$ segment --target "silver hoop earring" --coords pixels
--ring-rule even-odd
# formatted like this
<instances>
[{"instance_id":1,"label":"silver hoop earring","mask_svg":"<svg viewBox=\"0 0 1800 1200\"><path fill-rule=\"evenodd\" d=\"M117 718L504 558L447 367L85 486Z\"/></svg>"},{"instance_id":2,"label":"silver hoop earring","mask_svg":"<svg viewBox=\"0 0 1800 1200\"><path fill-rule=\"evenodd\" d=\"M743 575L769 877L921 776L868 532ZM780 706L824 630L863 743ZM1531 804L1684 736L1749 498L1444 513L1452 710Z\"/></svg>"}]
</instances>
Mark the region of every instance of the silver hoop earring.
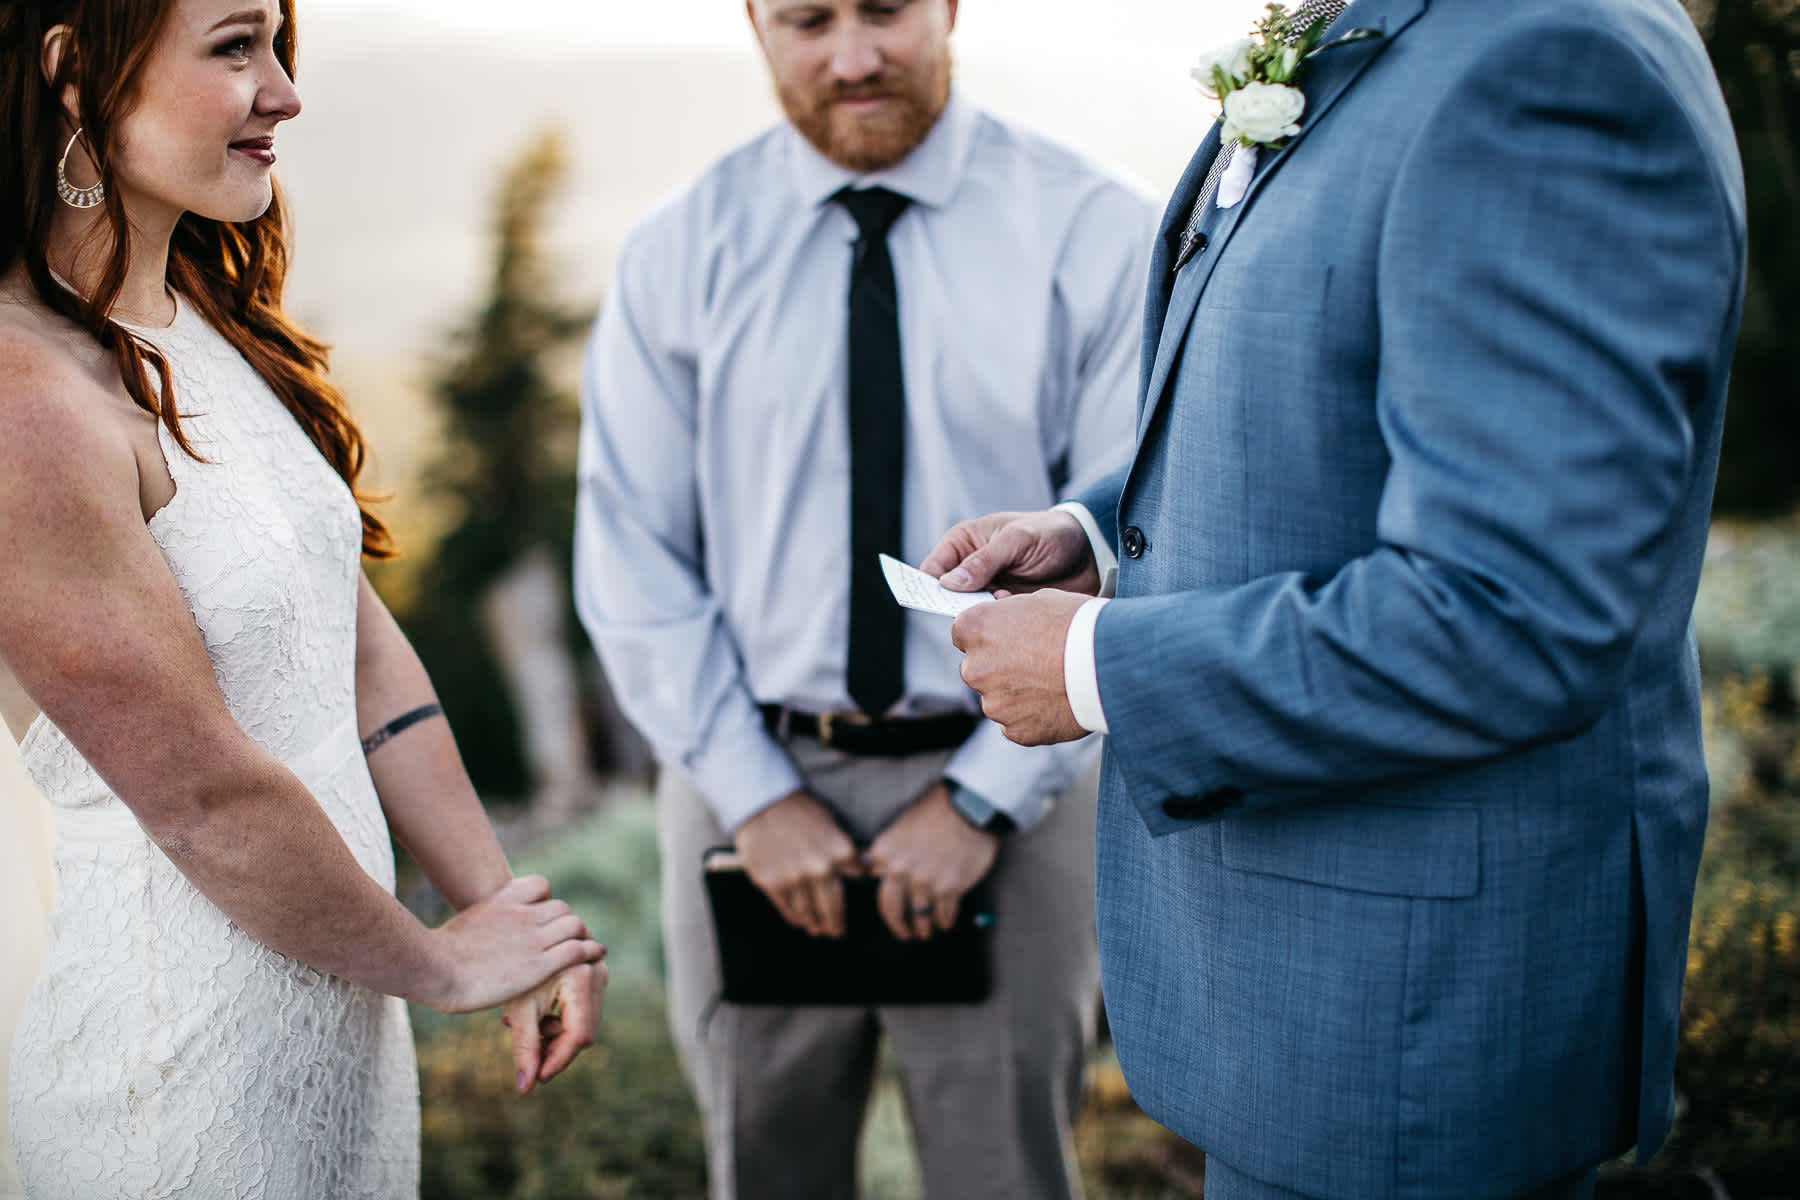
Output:
<instances>
[{"instance_id":1,"label":"silver hoop earring","mask_svg":"<svg viewBox=\"0 0 1800 1200\"><path fill-rule=\"evenodd\" d=\"M58 195L69 206L78 210L89 210L99 206L104 200L106 195L103 180L98 180L90 187L77 188L69 180L66 169L67 160L77 141L81 138L83 130L79 127L66 145L63 154L57 165L56 182Z\"/></svg>"}]
</instances>

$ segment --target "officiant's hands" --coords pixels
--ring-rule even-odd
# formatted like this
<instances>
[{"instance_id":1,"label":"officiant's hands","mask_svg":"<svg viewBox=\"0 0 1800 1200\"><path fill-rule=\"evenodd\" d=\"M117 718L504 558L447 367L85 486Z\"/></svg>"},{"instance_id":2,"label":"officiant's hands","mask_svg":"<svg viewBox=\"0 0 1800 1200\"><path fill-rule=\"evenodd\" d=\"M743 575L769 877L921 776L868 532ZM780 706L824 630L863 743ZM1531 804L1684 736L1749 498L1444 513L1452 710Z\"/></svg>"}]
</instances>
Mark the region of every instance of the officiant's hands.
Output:
<instances>
[{"instance_id":1,"label":"officiant's hands","mask_svg":"<svg viewBox=\"0 0 1800 1200\"><path fill-rule=\"evenodd\" d=\"M734 845L751 880L769 897L785 920L813 936L840 938L845 930L845 902L842 876L863 873L855 845L823 804L804 790L791 793L751 818L738 829Z\"/></svg>"},{"instance_id":2,"label":"officiant's hands","mask_svg":"<svg viewBox=\"0 0 1800 1200\"><path fill-rule=\"evenodd\" d=\"M1088 537L1077 519L1067 511L1050 510L1035 512L1002 512L960 523L948 531L919 567L952 591L992 590L1003 596L1046 588L1097 595L1101 582Z\"/></svg>"},{"instance_id":3,"label":"officiant's hands","mask_svg":"<svg viewBox=\"0 0 1800 1200\"><path fill-rule=\"evenodd\" d=\"M502 1019L511 1031L517 1090L521 1095L558 1074L596 1040L603 993L609 979L608 967L602 962L580 964L563 972L532 991L507 1003Z\"/></svg>"},{"instance_id":4,"label":"officiant's hands","mask_svg":"<svg viewBox=\"0 0 1800 1200\"><path fill-rule=\"evenodd\" d=\"M981 696L984 715L1002 726L1008 739L1021 745L1043 745L1078 740L1089 733L1076 719L1068 700L1064 667L1065 648L1072 619L1089 597L1059 590L1043 590L975 606L958 616L951 628L952 643L966 655L961 671L963 680Z\"/></svg>"},{"instance_id":5,"label":"officiant's hands","mask_svg":"<svg viewBox=\"0 0 1800 1200\"><path fill-rule=\"evenodd\" d=\"M927 938L954 926L963 896L989 872L997 855L999 837L973 828L950 804L948 788L941 782L930 788L875 839L862 859L870 872L881 877L876 904L885 924L901 942Z\"/></svg>"}]
</instances>

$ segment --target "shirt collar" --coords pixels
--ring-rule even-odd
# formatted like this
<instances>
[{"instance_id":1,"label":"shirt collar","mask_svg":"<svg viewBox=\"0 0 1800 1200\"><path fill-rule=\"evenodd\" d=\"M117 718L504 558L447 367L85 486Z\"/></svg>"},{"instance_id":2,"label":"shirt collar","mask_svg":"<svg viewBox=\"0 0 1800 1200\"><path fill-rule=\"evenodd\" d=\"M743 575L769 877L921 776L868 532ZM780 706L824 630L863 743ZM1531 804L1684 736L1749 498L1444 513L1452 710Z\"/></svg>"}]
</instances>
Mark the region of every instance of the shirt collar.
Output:
<instances>
[{"instance_id":1,"label":"shirt collar","mask_svg":"<svg viewBox=\"0 0 1800 1200\"><path fill-rule=\"evenodd\" d=\"M794 184L802 199L810 206L820 207L847 184L858 187L883 186L908 197L913 203L935 208L947 205L961 183L973 148L976 110L961 99L954 85L945 108L925 139L898 165L861 176L828 160L789 125L787 133Z\"/></svg>"}]
</instances>

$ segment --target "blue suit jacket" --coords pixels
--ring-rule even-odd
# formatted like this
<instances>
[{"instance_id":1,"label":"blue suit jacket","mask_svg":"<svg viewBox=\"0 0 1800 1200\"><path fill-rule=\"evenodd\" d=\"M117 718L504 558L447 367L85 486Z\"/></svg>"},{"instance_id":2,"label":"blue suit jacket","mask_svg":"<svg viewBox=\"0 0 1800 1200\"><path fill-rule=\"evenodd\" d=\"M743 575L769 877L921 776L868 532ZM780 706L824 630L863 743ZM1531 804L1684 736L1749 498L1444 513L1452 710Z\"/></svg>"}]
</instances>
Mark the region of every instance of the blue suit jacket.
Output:
<instances>
[{"instance_id":1,"label":"blue suit jacket","mask_svg":"<svg viewBox=\"0 0 1800 1200\"><path fill-rule=\"evenodd\" d=\"M1209 216L1208 247L1172 276L1176 243L1218 138L1203 143L1169 208L1151 274L1137 459L1086 500L1136 547L1096 628L1097 677L1109 727L1099 841L1100 936L1108 1011L1128 1082L1148 1113L1244 1172L1312 1196L1506 1196L1666 1135L1690 904L1708 803L1691 614L1705 539L1745 259L1742 183L1732 133L1703 46L1674 0L1358 0L1327 40L1356 25L1384 36L1329 48L1310 64L1303 133L1264 161L1244 202Z\"/></svg>"}]
</instances>

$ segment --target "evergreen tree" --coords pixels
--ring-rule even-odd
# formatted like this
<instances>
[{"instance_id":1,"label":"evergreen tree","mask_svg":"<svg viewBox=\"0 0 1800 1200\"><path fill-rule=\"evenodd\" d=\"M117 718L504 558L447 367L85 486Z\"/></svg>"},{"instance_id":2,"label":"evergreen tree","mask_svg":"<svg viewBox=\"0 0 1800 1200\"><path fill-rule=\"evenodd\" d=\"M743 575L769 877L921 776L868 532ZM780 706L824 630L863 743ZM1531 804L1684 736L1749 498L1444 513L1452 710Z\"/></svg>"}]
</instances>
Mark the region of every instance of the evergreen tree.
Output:
<instances>
[{"instance_id":1,"label":"evergreen tree","mask_svg":"<svg viewBox=\"0 0 1800 1200\"><path fill-rule=\"evenodd\" d=\"M453 335L454 354L439 372L434 390L444 421L444 446L428 471L427 487L456 504L461 517L437 548L438 583L463 595L475 596L533 546L547 545L565 562L572 532L578 407L571 390L550 375L555 362L588 328L593 314L564 307L555 297L542 240L546 209L567 176L567 159L561 135L550 131L537 137L505 171L499 190L493 227L494 257L489 297L483 307Z\"/></svg>"},{"instance_id":2,"label":"evergreen tree","mask_svg":"<svg viewBox=\"0 0 1800 1200\"><path fill-rule=\"evenodd\" d=\"M1706 42L1735 126L1747 180L1750 260L1742 330L1734 364L1716 506L1721 513L1767 515L1793 511L1800 496L1800 361L1793 344L1800 331L1800 0L1684 0ZM1679 305L1683 298L1672 296L1665 301Z\"/></svg>"},{"instance_id":3,"label":"evergreen tree","mask_svg":"<svg viewBox=\"0 0 1800 1200\"><path fill-rule=\"evenodd\" d=\"M503 172L493 212L493 273L486 301L452 334L450 354L434 373L433 395L442 424L442 447L427 469L426 491L452 513L449 527L420 573L417 597L403 621L436 684L474 782L484 795L525 797L532 789L517 706L482 618L491 590L528 554L543 553L565 579L572 537L578 404L560 375L570 375L571 355L593 314L567 307L556 298L543 240L546 211L566 178L568 164L563 137L551 130L536 137Z\"/></svg>"}]
</instances>

